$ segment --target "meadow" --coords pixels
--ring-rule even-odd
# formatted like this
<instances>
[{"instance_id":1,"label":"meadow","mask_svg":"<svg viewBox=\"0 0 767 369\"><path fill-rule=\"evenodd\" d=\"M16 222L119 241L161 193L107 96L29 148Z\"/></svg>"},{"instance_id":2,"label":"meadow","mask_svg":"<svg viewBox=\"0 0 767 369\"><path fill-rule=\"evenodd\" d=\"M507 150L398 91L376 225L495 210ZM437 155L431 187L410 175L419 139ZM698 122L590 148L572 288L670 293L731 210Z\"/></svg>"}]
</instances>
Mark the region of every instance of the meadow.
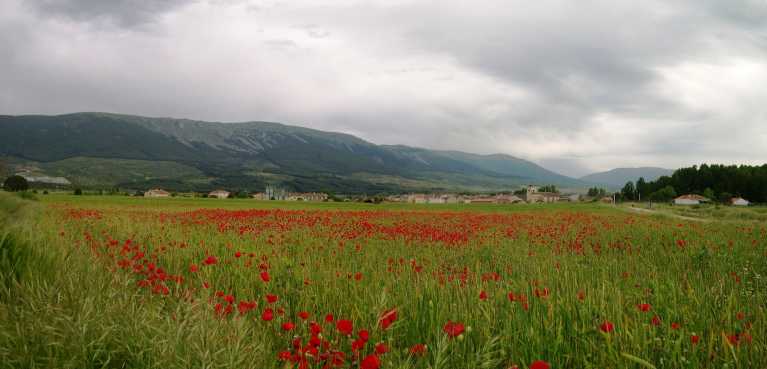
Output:
<instances>
[{"instance_id":1,"label":"meadow","mask_svg":"<svg viewBox=\"0 0 767 369\"><path fill-rule=\"evenodd\" d=\"M252 200L172 199L49 195L32 202L3 194L0 198L0 286L0 368L497 368L767 368L766 318L767 308L767 223L747 217L705 222L633 213L612 206L593 204L445 206L435 205L258 202Z\"/></svg>"}]
</instances>

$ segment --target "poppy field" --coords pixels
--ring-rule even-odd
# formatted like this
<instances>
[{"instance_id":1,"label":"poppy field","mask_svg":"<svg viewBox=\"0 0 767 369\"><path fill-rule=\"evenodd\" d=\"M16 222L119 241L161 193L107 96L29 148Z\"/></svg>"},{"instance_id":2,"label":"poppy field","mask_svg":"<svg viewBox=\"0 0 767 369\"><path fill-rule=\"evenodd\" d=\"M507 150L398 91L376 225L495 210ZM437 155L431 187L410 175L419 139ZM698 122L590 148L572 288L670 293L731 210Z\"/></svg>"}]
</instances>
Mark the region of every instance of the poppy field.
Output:
<instances>
[{"instance_id":1,"label":"poppy field","mask_svg":"<svg viewBox=\"0 0 767 369\"><path fill-rule=\"evenodd\" d=\"M765 313L767 309L767 224L756 222L698 222L624 212L602 205L528 206L481 208L347 206L265 206L258 202L200 202L199 206L170 206L158 201L107 203L50 200L34 205L33 213L19 224L18 231L39 258L39 270L4 296L0 343L0 367L350 368L767 368Z\"/></svg>"}]
</instances>

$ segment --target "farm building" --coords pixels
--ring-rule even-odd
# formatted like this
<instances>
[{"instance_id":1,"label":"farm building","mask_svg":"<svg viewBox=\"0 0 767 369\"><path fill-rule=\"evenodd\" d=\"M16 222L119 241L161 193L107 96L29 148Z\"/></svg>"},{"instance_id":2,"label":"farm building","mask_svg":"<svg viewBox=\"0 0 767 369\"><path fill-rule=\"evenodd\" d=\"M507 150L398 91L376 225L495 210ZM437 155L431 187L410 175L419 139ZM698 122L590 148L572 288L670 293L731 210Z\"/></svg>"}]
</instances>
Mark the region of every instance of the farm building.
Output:
<instances>
[{"instance_id":1,"label":"farm building","mask_svg":"<svg viewBox=\"0 0 767 369\"><path fill-rule=\"evenodd\" d=\"M526 195L526 201L529 203L551 203L556 202L560 200L560 196L558 193L548 192L536 192L532 193L528 192Z\"/></svg>"},{"instance_id":2,"label":"farm building","mask_svg":"<svg viewBox=\"0 0 767 369\"><path fill-rule=\"evenodd\" d=\"M223 190L217 190L210 192L208 195L209 198L214 198L225 199L229 197L230 196L230 192Z\"/></svg>"},{"instance_id":3,"label":"farm building","mask_svg":"<svg viewBox=\"0 0 767 369\"><path fill-rule=\"evenodd\" d=\"M150 189L144 193L144 197L159 198L166 198L171 196L172 195L168 192L164 190L160 189Z\"/></svg>"},{"instance_id":4,"label":"farm building","mask_svg":"<svg viewBox=\"0 0 767 369\"><path fill-rule=\"evenodd\" d=\"M698 205L703 202L709 202L710 200L703 196L695 194L689 194L683 195L678 197L674 199L674 204L679 205Z\"/></svg>"},{"instance_id":5,"label":"farm building","mask_svg":"<svg viewBox=\"0 0 767 369\"><path fill-rule=\"evenodd\" d=\"M731 205L736 206L749 206L750 204L751 203L747 200L740 197L735 197L737 198L732 198L730 201Z\"/></svg>"},{"instance_id":6,"label":"farm building","mask_svg":"<svg viewBox=\"0 0 767 369\"><path fill-rule=\"evenodd\" d=\"M523 200L517 196L513 195L497 195L495 198L497 203L502 204L510 204L523 202Z\"/></svg>"}]
</instances>

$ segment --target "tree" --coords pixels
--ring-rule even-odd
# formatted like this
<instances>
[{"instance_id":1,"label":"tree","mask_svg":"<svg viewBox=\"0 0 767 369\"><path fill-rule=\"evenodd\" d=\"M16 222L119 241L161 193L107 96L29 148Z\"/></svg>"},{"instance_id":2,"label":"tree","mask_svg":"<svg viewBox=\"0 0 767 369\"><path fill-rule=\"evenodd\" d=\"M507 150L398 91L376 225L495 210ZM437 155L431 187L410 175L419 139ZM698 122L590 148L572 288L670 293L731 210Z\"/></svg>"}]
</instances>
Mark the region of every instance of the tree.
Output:
<instances>
[{"instance_id":1,"label":"tree","mask_svg":"<svg viewBox=\"0 0 767 369\"><path fill-rule=\"evenodd\" d=\"M605 196L606 196L606 190L603 188L594 187L589 189L587 193L587 196L594 198L601 198Z\"/></svg>"},{"instance_id":2,"label":"tree","mask_svg":"<svg viewBox=\"0 0 767 369\"><path fill-rule=\"evenodd\" d=\"M620 193L621 198L625 200L635 200L636 196L636 192L635 187L633 182L630 181L626 183L626 184L623 188Z\"/></svg>"},{"instance_id":3,"label":"tree","mask_svg":"<svg viewBox=\"0 0 767 369\"><path fill-rule=\"evenodd\" d=\"M5 190L11 192L26 191L29 187L28 181L23 177L18 175L14 175L9 177L5 180L4 185Z\"/></svg>"},{"instance_id":4,"label":"tree","mask_svg":"<svg viewBox=\"0 0 767 369\"><path fill-rule=\"evenodd\" d=\"M715 195L714 191L710 188L706 188L703 192L703 196L711 200L713 200L716 198Z\"/></svg>"},{"instance_id":5,"label":"tree","mask_svg":"<svg viewBox=\"0 0 767 369\"><path fill-rule=\"evenodd\" d=\"M640 199L645 198L649 195L649 187L644 178L642 177L641 177L637 180L636 185L636 191L638 198L638 200L642 200Z\"/></svg>"},{"instance_id":6,"label":"tree","mask_svg":"<svg viewBox=\"0 0 767 369\"><path fill-rule=\"evenodd\" d=\"M547 185L539 188L539 191L542 192L546 192L557 193L558 191L555 185Z\"/></svg>"},{"instance_id":7,"label":"tree","mask_svg":"<svg viewBox=\"0 0 767 369\"><path fill-rule=\"evenodd\" d=\"M75 195L79 196L83 194L82 189L78 188L77 187L74 191L74 195Z\"/></svg>"},{"instance_id":8,"label":"tree","mask_svg":"<svg viewBox=\"0 0 767 369\"><path fill-rule=\"evenodd\" d=\"M677 196L675 189L671 186L667 186L659 190L650 194L649 199L651 201L662 202L669 201Z\"/></svg>"}]
</instances>

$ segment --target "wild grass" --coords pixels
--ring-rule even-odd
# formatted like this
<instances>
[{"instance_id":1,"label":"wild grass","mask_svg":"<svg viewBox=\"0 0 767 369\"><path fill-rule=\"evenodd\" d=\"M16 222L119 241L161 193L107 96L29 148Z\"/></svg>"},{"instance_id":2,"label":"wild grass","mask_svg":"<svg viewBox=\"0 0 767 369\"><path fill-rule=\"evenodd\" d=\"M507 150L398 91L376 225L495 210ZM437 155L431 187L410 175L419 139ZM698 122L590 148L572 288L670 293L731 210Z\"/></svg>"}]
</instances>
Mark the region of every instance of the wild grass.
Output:
<instances>
[{"instance_id":1,"label":"wild grass","mask_svg":"<svg viewBox=\"0 0 767 369\"><path fill-rule=\"evenodd\" d=\"M361 355L370 354L374 343L385 342L393 349L382 356L382 368L525 368L535 360L545 360L555 368L767 368L766 319L767 315L765 224L721 222L699 223L626 214L598 205L475 207L466 215L457 207L412 207L392 205L258 203L248 200L147 199L45 196L39 204L2 196L0 207L13 221L3 244L2 271L11 270L6 298L0 301L0 368L280 368L292 366L277 359L278 352L289 349L294 335L306 336L306 325L294 315L304 309L320 322L326 313L353 320L355 329L370 329L372 342ZM440 226L447 218L457 221L439 229L455 230L472 221L504 230L498 234L485 230L466 244L447 245L433 242L365 237L344 241L327 223L281 230L280 222L301 222L307 214L319 214L354 228L370 213L380 212L380 219L365 218L367 223ZM116 240L119 248L129 239L147 252L147 260L185 278L183 285L170 284L169 295L155 294L136 285L141 276L119 269L109 254L109 240ZM257 300L259 307L245 316L216 314L219 290L240 300ZM380 312L397 307L400 316L388 331L378 328ZM461 322L467 329L459 338L448 339L441 328L447 321ZM351 340L336 335L331 327L324 327L323 336L346 352ZM269 306L287 311L270 323L260 320L262 310ZM261 282L257 266L266 256L272 281ZM415 343L427 344L427 354L420 358L407 352ZM508 292L527 295L529 309L508 299ZM236 251L256 254L252 267L233 255ZM296 332L282 332L279 324L290 320L298 324ZM236 212L256 206L268 210L265 216ZM233 210L193 215L184 212L201 208ZM482 273L497 272L503 277L498 282L482 280ZM750 340L731 343L728 336L747 333ZM274 306L263 301L268 292L281 297ZM209 255L218 256L218 263L207 267L201 262ZM616 326L609 334L598 328L607 320ZM569 250L579 238L585 245L582 253ZM650 313L637 310L640 302L652 304ZM239 226L252 226L258 233L239 233ZM536 289L549 288L550 295L536 298ZM516 238L505 237L506 228L519 230ZM75 216L70 210L97 210ZM423 272L414 273L412 263L423 267ZM460 280L463 269L469 270L465 283ZM658 326L651 323L654 314L662 320ZM192 274L190 264L198 264L200 271ZM488 294L487 301L478 299L481 290ZM701 337L698 344L691 344L692 335ZM275 211L290 206L295 212ZM347 360L346 369L359 367Z\"/></svg>"}]
</instances>

